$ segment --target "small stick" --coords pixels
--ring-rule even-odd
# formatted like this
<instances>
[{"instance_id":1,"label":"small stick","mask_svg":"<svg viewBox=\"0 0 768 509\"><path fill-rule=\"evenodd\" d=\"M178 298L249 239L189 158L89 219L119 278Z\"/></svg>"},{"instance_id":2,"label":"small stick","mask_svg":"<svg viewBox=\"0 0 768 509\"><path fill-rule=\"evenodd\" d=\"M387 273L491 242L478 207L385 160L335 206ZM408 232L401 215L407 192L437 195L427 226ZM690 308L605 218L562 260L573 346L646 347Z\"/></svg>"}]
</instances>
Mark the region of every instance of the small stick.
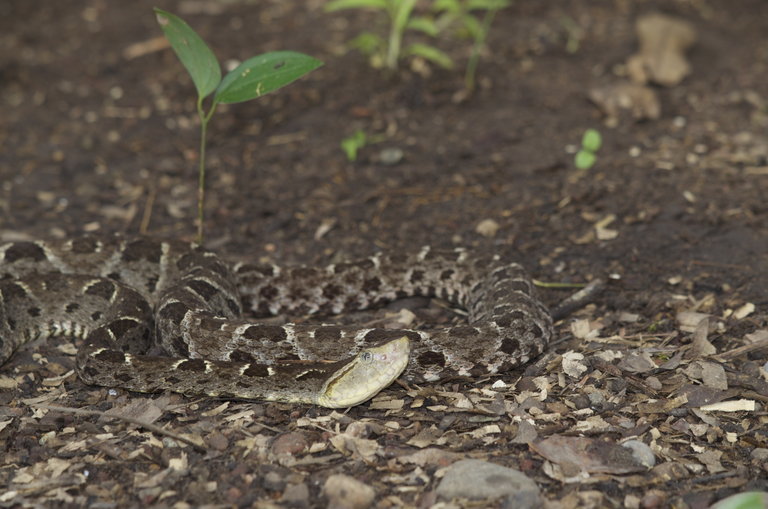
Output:
<instances>
[{"instance_id":1,"label":"small stick","mask_svg":"<svg viewBox=\"0 0 768 509\"><path fill-rule=\"evenodd\" d=\"M753 343L747 344L722 353L711 356L713 358L722 362L728 361L744 355L764 348L768 348L768 338L763 338Z\"/></svg>"},{"instance_id":2,"label":"small stick","mask_svg":"<svg viewBox=\"0 0 768 509\"><path fill-rule=\"evenodd\" d=\"M604 281L600 279L595 279L578 291L561 301L552 311L552 316L555 321L559 320L569 315L574 311L593 301L598 294L604 289L605 285Z\"/></svg>"},{"instance_id":3,"label":"small stick","mask_svg":"<svg viewBox=\"0 0 768 509\"><path fill-rule=\"evenodd\" d=\"M154 184L149 187L141 222L139 230L142 235L146 235L148 231L149 227L150 220L156 196L156 188Z\"/></svg>"}]
</instances>

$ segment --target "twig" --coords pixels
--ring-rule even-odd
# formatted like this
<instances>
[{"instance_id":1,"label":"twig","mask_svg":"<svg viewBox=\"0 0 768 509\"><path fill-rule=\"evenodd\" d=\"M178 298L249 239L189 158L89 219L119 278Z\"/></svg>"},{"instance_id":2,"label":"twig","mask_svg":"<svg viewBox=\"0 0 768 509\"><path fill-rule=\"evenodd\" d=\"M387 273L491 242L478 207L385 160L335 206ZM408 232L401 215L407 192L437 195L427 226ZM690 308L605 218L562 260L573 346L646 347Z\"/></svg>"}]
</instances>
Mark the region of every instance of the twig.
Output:
<instances>
[{"instance_id":1,"label":"twig","mask_svg":"<svg viewBox=\"0 0 768 509\"><path fill-rule=\"evenodd\" d=\"M722 362L731 360L751 352L765 348L768 348L768 338L764 338L749 344L718 354L711 357Z\"/></svg>"},{"instance_id":2,"label":"twig","mask_svg":"<svg viewBox=\"0 0 768 509\"><path fill-rule=\"evenodd\" d=\"M113 418L138 425L152 432L165 435L176 440L187 444L202 452L208 452L206 448L180 435L145 421L122 415L110 414L102 411L88 410L54 405L40 404L35 405L28 405L33 407L69 413L86 416L95 416L109 418Z\"/></svg>"},{"instance_id":3,"label":"twig","mask_svg":"<svg viewBox=\"0 0 768 509\"><path fill-rule=\"evenodd\" d=\"M151 184L148 190L148 195L145 204L139 230L142 235L146 235L148 231L149 227L150 220L156 196L156 188L154 184Z\"/></svg>"},{"instance_id":4,"label":"twig","mask_svg":"<svg viewBox=\"0 0 768 509\"><path fill-rule=\"evenodd\" d=\"M598 294L602 291L605 285L603 280L599 279L595 279L580 290L563 300L552 312L553 319L556 320L562 319L578 309L593 301Z\"/></svg>"}]
</instances>

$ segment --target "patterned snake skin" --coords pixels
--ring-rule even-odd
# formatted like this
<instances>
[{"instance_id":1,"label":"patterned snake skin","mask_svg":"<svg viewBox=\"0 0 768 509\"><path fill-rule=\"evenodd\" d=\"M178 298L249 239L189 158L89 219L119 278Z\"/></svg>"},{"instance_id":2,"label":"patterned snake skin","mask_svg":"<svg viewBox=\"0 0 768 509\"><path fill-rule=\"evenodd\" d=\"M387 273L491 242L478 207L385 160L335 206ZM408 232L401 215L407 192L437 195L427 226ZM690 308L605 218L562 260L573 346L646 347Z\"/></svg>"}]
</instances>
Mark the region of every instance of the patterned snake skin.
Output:
<instances>
[{"instance_id":1,"label":"patterned snake skin","mask_svg":"<svg viewBox=\"0 0 768 509\"><path fill-rule=\"evenodd\" d=\"M124 240L116 238L86 237L56 242L16 242L0 245L0 365L22 344L39 338L66 335L84 339L77 356L78 373L84 382L144 392L169 390L181 393L280 401L309 401L329 372L337 369L363 349L405 336L410 340L410 355L404 378L416 382L434 381L454 376L473 376L500 373L542 354L552 336L552 321L547 308L536 299L531 280L519 265L499 262L495 257L479 257L463 250L437 251L426 248L412 255L390 254L322 268L237 264L231 267L210 251L185 242L163 242L147 238ZM418 295L441 297L467 310L469 323L430 331L378 329L330 325L268 325L240 317L244 308L251 316L333 314L375 307L399 298Z\"/></svg>"}]
</instances>

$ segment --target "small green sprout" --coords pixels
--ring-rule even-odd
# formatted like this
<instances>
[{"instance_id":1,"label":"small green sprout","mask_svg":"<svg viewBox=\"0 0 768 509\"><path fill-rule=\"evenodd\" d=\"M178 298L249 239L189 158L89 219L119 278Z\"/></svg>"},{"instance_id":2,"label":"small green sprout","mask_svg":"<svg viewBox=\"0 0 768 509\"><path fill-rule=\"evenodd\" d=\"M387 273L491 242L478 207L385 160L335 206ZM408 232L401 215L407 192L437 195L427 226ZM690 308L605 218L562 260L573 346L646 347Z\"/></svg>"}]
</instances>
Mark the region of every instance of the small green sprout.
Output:
<instances>
[{"instance_id":1,"label":"small green sprout","mask_svg":"<svg viewBox=\"0 0 768 509\"><path fill-rule=\"evenodd\" d=\"M403 48L403 41L405 30L411 30L418 31L434 37L440 32L431 18L413 15L416 0L333 0L325 5L325 12L333 12L345 9L372 9L385 13L388 19L389 33L387 40L371 32L364 32L351 41L350 45L370 56L372 67L385 67L392 71L396 70L400 59L411 56L418 56L445 68L451 68L453 63L450 57L445 53L433 46L421 43L413 43Z\"/></svg>"},{"instance_id":2,"label":"small green sprout","mask_svg":"<svg viewBox=\"0 0 768 509\"><path fill-rule=\"evenodd\" d=\"M592 129L586 129L582 138L581 149L575 154L574 163L577 168L583 170L589 169L596 163L596 153L602 145L602 138L598 130Z\"/></svg>"},{"instance_id":3,"label":"small green sprout","mask_svg":"<svg viewBox=\"0 0 768 509\"><path fill-rule=\"evenodd\" d=\"M377 135L367 135L362 129L358 129L349 136L343 139L340 144L341 147L350 162L356 161L359 150L368 145L378 143L385 140L386 136L381 134Z\"/></svg>"},{"instance_id":4,"label":"small green sprout","mask_svg":"<svg viewBox=\"0 0 768 509\"><path fill-rule=\"evenodd\" d=\"M453 24L458 24L460 33L469 37L472 41L472 50L465 71L465 87L468 92L474 91L477 65L492 23L498 11L511 5L510 0L435 0L433 4L433 10L441 13L436 23L439 28ZM473 11L485 11L481 18L477 15L473 14Z\"/></svg>"},{"instance_id":5,"label":"small green sprout","mask_svg":"<svg viewBox=\"0 0 768 509\"><path fill-rule=\"evenodd\" d=\"M285 86L322 65L321 61L307 55L290 51L278 51L266 53L247 59L222 78L220 65L212 51L199 35L180 18L168 12L154 8L157 20L172 48L192 79L198 93L197 110L201 124L201 135L199 159L197 236L198 243L203 241L205 182L205 157L207 126L209 121L219 104L236 103L254 99ZM208 111L204 109L203 100L213 94Z\"/></svg>"},{"instance_id":6,"label":"small green sprout","mask_svg":"<svg viewBox=\"0 0 768 509\"><path fill-rule=\"evenodd\" d=\"M560 18L560 24L566 34L565 50L570 54L576 53L579 49L581 42L584 37L584 30L572 17L565 15Z\"/></svg>"},{"instance_id":7,"label":"small green sprout","mask_svg":"<svg viewBox=\"0 0 768 509\"><path fill-rule=\"evenodd\" d=\"M367 137L365 133L362 129L357 129L353 134L341 140L341 147L350 162L356 162L358 151L366 145Z\"/></svg>"}]
</instances>

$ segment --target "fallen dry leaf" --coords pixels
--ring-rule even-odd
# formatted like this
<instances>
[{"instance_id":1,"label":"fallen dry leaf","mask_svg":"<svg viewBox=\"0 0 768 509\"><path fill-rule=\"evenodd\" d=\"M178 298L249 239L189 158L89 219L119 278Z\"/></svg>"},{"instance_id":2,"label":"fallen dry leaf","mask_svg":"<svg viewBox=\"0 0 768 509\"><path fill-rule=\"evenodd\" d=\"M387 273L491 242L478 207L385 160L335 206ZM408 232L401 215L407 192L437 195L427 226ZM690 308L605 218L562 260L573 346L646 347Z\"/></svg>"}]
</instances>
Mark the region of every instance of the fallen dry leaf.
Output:
<instances>
[{"instance_id":1,"label":"fallen dry leaf","mask_svg":"<svg viewBox=\"0 0 768 509\"><path fill-rule=\"evenodd\" d=\"M624 474L647 471L646 467L638 463L630 450L612 442L582 437L556 436L531 443L530 447L550 461L561 465L565 464L577 467L581 472L596 473Z\"/></svg>"}]
</instances>

